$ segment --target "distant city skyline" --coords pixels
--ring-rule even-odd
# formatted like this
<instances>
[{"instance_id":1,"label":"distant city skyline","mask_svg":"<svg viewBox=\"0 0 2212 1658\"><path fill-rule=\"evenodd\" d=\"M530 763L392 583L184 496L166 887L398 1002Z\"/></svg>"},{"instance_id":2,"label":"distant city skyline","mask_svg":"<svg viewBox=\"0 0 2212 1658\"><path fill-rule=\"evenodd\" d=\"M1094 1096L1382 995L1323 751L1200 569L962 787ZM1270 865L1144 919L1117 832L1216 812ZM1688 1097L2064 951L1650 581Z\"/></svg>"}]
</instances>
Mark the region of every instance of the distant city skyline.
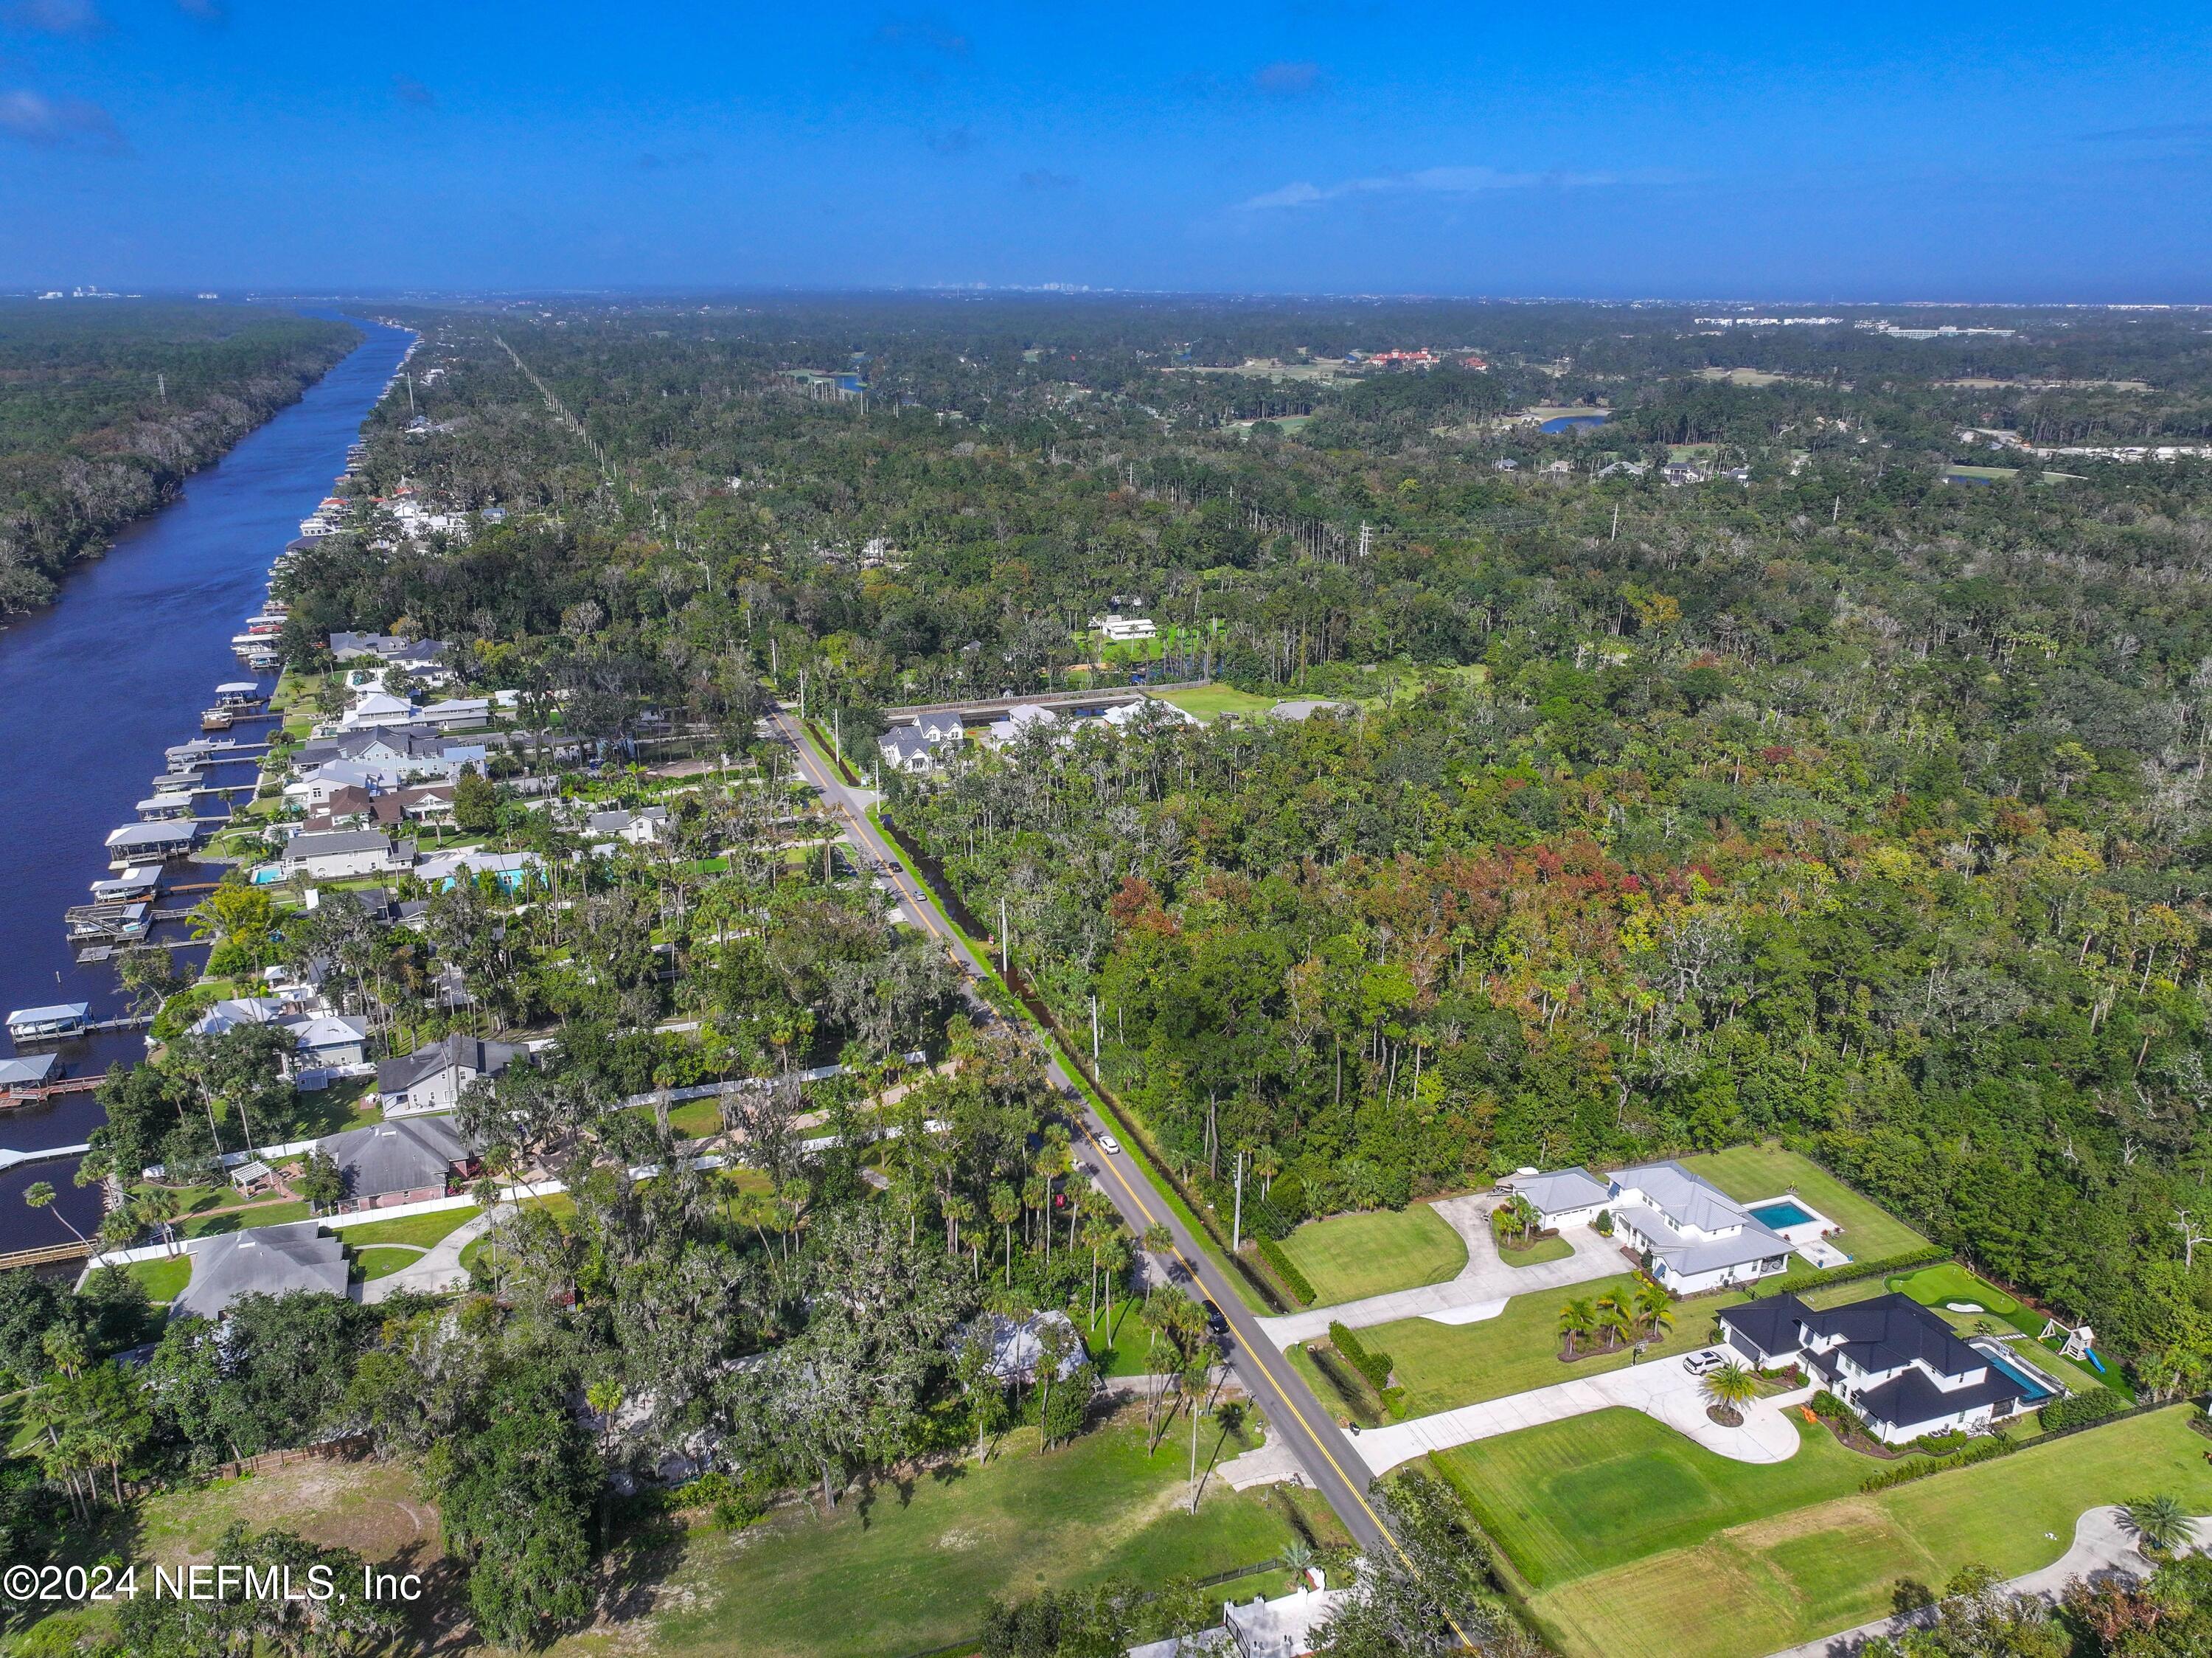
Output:
<instances>
[{"instance_id":1,"label":"distant city skyline","mask_svg":"<svg viewBox=\"0 0 2212 1658\"><path fill-rule=\"evenodd\" d=\"M1170 9L1146 0L1090 15L1032 6L607 9L514 0L398 12L281 7L264 0L0 0L0 288L167 291L957 289L1900 303L2212 301L2212 17L2030 5L1976 19L1886 6L1789 16L1740 6L1686 13L1601 3L1512 16L1360 0Z\"/></svg>"}]
</instances>

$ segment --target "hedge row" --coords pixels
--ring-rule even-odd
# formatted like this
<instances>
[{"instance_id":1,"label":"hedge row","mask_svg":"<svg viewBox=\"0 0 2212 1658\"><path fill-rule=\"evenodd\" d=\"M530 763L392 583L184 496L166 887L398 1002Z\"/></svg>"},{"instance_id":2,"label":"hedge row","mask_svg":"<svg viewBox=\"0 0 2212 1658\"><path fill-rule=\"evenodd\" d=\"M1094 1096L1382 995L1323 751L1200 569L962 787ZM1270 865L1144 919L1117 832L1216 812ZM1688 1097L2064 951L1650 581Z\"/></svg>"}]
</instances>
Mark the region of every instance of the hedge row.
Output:
<instances>
[{"instance_id":1,"label":"hedge row","mask_svg":"<svg viewBox=\"0 0 2212 1658\"><path fill-rule=\"evenodd\" d=\"M1850 1262L1837 1267L1808 1270L1758 1281L1753 1292L1761 1295L1781 1293L1799 1294L1828 1286L1889 1275L1950 1260L1952 1253L1937 1246L1927 1246L1918 1249L1877 1259Z\"/></svg>"},{"instance_id":2,"label":"hedge row","mask_svg":"<svg viewBox=\"0 0 2212 1658\"><path fill-rule=\"evenodd\" d=\"M1304 1305L1310 1305L1317 1297L1317 1292L1300 1270L1273 1239L1263 1235L1255 1239L1255 1247L1262 1259L1290 1292Z\"/></svg>"},{"instance_id":3,"label":"hedge row","mask_svg":"<svg viewBox=\"0 0 2212 1658\"><path fill-rule=\"evenodd\" d=\"M2016 1442L2001 1433L1973 1442L1964 1448L1940 1457L1915 1459L1871 1476L1861 1484L1862 1493L1875 1492L1942 1472L1962 1468L2006 1455L2017 1448Z\"/></svg>"},{"instance_id":4,"label":"hedge row","mask_svg":"<svg viewBox=\"0 0 2212 1658\"><path fill-rule=\"evenodd\" d=\"M1380 1398L1388 1387L1394 1364L1387 1354L1368 1350L1351 1328L1338 1321L1331 1321L1328 1329L1331 1345L1366 1379Z\"/></svg>"},{"instance_id":5,"label":"hedge row","mask_svg":"<svg viewBox=\"0 0 2212 1658\"><path fill-rule=\"evenodd\" d=\"M2109 1387L2100 1387L2054 1399L2042 1406L2038 1415L2041 1425L2047 1429L2060 1429L2082 1426L2105 1420L2129 1409L2129 1401L2121 1394Z\"/></svg>"}]
</instances>

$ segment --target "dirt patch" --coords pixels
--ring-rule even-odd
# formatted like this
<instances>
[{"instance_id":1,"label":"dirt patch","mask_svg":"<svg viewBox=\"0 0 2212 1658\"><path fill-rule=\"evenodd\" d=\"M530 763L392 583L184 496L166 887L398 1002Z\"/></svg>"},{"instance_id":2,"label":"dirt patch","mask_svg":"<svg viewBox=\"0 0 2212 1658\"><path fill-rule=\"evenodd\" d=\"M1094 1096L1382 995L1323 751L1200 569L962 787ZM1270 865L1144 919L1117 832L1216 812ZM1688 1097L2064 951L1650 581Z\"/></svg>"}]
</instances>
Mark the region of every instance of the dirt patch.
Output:
<instances>
[{"instance_id":1,"label":"dirt patch","mask_svg":"<svg viewBox=\"0 0 2212 1658\"><path fill-rule=\"evenodd\" d=\"M1887 1522L1881 1509L1872 1503L1840 1498L1785 1512L1782 1515L1727 1529L1721 1535L1748 1550L1762 1551L1804 1536L1839 1531L1851 1527L1887 1527Z\"/></svg>"}]
</instances>

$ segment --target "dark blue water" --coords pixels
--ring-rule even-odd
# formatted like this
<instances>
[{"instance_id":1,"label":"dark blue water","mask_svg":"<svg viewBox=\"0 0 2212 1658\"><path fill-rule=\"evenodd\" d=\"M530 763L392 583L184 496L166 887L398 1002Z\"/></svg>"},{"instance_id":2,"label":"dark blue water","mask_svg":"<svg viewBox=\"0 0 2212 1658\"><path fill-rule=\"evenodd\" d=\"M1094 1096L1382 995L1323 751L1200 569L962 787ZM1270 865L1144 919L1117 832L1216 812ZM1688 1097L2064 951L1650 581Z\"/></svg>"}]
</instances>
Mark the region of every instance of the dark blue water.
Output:
<instances>
[{"instance_id":1,"label":"dark blue water","mask_svg":"<svg viewBox=\"0 0 2212 1658\"><path fill-rule=\"evenodd\" d=\"M1542 422L1540 430L1545 433L1556 434L1583 427L1594 427L1606 424L1610 418L1608 414L1595 412L1554 418Z\"/></svg>"},{"instance_id":2,"label":"dark blue water","mask_svg":"<svg viewBox=\"0 0 2212 1658\"><path fill-rule=\"evenodd\" d=\"M243 440L226 458L192 477L176 503L119 533L111 553L67 577L56 604L0 631L0 743L10 786L0 791L0 842L15 854L0 906L0 1009L85 1000L100 1015L125 1010L112 964L77 966L63 931L63 911L89 899L88 882L106 875L106 836L135 819L170 746L192 737L216 684L246 677L228 643L263 600L270 566L343 466L346 450L404 354L410 333L352 318L366 340L292 405ZM22 1191L41 1178L57 1188L57 1208L88 1231L99 1219L97 1191L73 1186L71 1161L0 1173L0 1252L69 1241L61 1221L24 1205ZM94 1095L69 1094L39 1110L0 1112L0 1148L26 1150L82 1143L101 1118ZM136 1036L102 1035L59 1049L70 1075L85 1075L143 1051Z\"/></svg>"}]
</instances>

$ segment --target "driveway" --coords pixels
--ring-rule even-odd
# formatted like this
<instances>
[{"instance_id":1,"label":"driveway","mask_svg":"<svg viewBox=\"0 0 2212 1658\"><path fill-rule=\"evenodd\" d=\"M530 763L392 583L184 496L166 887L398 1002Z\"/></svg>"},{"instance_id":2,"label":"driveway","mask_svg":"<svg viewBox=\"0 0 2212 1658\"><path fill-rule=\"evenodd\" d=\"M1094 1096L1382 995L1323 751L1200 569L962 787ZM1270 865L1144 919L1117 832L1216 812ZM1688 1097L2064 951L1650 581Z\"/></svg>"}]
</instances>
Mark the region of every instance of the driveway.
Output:
<instances>
[{"instance_id":1,"label":"driveway","mask_svg":"<svg viewBox=\"0 0 2212 1658\"><path fill-rule=\"evenodd\" d=\"M1586 1227L1565 1228L1560 1234L1574 1247L1572 1256L1525 1267L1509 1266L1499 1256L1490 1228L1489 1214L1504 1200L1501 1195L1484 1193L1437 1200L1430 1207L1463 1238L1469 1255L1459 1275L1443 1283L1256 1320L1267 1338L1281 1349L1325 1334L1332 1320L1356 1329L1419 1316L1449 1324L1466 1324L1498 1317L1513 1295L1556 1289L1629 1271L1630 1265L1616 1245Z\"/></svg>"},{"instance_id":2,"label":"driveway","mask_svg":"<svg viewBox=\"0 0 2212 1658\"><path fill-rule=\"evenodd\" d=\"M2007 1595L2033 1595L2056 1600L2073 1580L2119 1577L2139 1581L2148 1576L2152 1570L2122 1524L2122 1510L2114 1504L2087 1509L2077 1520L2073 1543L2052 1565L2005 1581L1996 1587ZM1890 1638L1935 1622L1936 1609L1929 1608L1869 1623L1774 1654L1772 1658L1850 1658L1875 1638ZM2199 1517L2190 1521L2193 1534L2201 1539L2212 1521Z\"/></svg>"},{"instance_id":3,"label":"driveway","mask_svg":"<svg viewBox=\"0 0 2212 1658\"><path fill-rule=\"evenodd\" d=\"M360 1285L362 1301L374 1304L402 1291L435 1294L467 1287L470 1274L460 1265L460 1256L466 1247L489 1229L497 1216L511 1211L512 1205L504 1204L479 1212L423 1252L419 1259L403 1269Z\"/></svg>"},{"instance_id":4,"label":"driveway","mask_svg":"<svg viewBox=\"0 0 2212 1658\"><path fill-rule=\"evenodd\" d=\"M1638 1410L1717 1454L1746 1463L1777 1464L1794 1455L1800 1444L1798 1430L1784 1412L1812 1396L1812 1387L1753 1401L1745 1407L1743 1424L1732 1428L1714 1423L1707 1414L1700 1379L1687 1371L1684 1356L1674 1356L1363 1432L1352 1441L1361 1458L1376 1476L1421 1455L1527 1428L1618 1406Z\"/></svg>"}]
</instances>

